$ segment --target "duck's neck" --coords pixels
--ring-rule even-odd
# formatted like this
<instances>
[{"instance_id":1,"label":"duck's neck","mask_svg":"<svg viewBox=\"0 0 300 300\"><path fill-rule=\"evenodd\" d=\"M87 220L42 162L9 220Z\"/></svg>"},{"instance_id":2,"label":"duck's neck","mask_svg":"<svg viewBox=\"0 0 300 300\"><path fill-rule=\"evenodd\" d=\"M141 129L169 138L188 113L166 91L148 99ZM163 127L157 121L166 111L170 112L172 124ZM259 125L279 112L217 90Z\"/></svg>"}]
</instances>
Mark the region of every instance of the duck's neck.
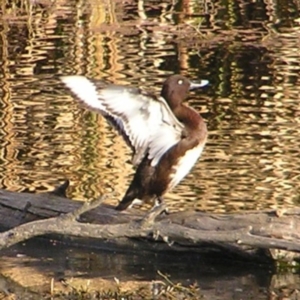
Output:
<instances>
[{"instance_id":1,"label":"duck's neck","mask_svg":"<svg viewBox=\"0 0 300 300\"><path fill-rule=\"evenodd\" d=\"M179 104L175 109L174 107L173 112L176 117L180 122L184 124L186 128L191 129L191 130L199 128L199 126L202 122L203 124L203 120L199 113L195 110L194 109L183 104Z\"/></svg>"}]
</instances>

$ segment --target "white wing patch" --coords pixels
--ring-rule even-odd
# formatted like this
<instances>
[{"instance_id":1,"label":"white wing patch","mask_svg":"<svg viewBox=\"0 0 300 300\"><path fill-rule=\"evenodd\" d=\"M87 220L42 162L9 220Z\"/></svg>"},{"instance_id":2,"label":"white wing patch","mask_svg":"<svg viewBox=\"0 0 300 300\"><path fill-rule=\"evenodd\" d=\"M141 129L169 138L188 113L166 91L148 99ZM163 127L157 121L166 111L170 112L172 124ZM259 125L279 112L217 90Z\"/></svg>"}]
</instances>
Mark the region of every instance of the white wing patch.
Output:
<instances>
[{"instance_id":1,"label":"white wing patch","mask_svg":"<svg viewBox=\"0 0 300 300\"><path fill-rule=\"evenodd\" d=\"M156 166L160 160L163 155L173 146L177 143L178 143L179 139L175 131L170 130L169 125L163 124L162 125L158 131L156 131L151 140L149 144L149 151L148 158L153 161L151 161L151 166Z\"/></svg>"},{"instance_id":2,"label":"white wing patch","mask_svg":"<svg viewBox=\"0 0 300 300\"><path fill-rule=\"evenodd\" d=\"M154 133L150 142L149 149L149 156L148 156L151 161L151 166L156 166L160 160L164 153L180 141L182 131L184 127L176 118L167 103L162 98L161 103L162 103L161 108L162 119L163 121L160 126L159 130Z\"/></svg>"},{"instance_id":3,"label":"white wing patch","mask_svg":"<svg viewBox=\"0 0 300 300\"><path fill-rule=\"evenodd\" d=\"M85 103L89 106L93 108L98 109L104 112L106 110L105 109L100 101L99 101L97 92L96 87L92 82L85 77L83 76L78 76L74 75L76 76L65 76L61 77L62 82L75 94Z\"/></svg>"},{"instance_id":4,"label":"white wing patch","mask_svg":"<svg viewBox=\"0 0 300 300\"><path fill-rule=\"evenodd\" d=\"M113 116L119 117L122 121L125 133L129 138L132 144L136 151L140 151L140 149L146 149L148 144L148 136L150 132L150 126L153 126L154 131L157 124L157 122L152 122L148 115L143 113L145 111L144 107L148 104L149 100L146 96L140 95L135 95L130 93L130 89L126 89L125 87L119 87L113 86L113 88L109 88L99 91L99 100L102 101L105 106L107 111ZM149 109L149 114L156 114L157 106L154 101L153 104Z\"/></svg>"},{"instance_id":5,"label":"white wing patch","mask_svg":"<svg viewBox=\"0 0 300 300\"><path fill-rule=\"evenodd\" d=\"M155 99L148 95L144 95L129 87L114 85L106 85L100 81L90 80L83 76L67 76L60 78L70 90L74 93L86 104L92 108L98 110L103 115L112 117L119 127L128 138L132 146L135 150L135 155L133 159L134 165L138 165L147 151L148 153L148 158L152 160L151 165L155 167L165 152L180 141L183 126L176 118L163 98Z\"/></svg>"},{"instance_id":6,"label":"white wing patch","mask_svg":"<svg viewBox=\"0 0 300 300\"><path fill-rule=\"evenodd\" d=\"M185 155L181 158L176 166L174 166L174 170L175 172L171 175L172 177L168 187L168 190L173 188L186 176L197 161L201 154L204 148L204 143L200 143L197 147L194 148L187 151L186 151Z\"/></svg>"}]
</instances>

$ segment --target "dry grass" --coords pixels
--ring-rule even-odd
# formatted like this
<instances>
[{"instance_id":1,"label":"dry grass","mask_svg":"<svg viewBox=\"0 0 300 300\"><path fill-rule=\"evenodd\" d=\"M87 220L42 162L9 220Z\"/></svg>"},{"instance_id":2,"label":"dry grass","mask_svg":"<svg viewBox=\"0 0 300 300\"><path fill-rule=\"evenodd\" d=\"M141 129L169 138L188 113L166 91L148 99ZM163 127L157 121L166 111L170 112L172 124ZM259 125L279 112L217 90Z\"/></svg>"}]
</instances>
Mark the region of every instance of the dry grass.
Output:
<instances>
[{"instance_id":1,"label":"dry grass","mask_svg":"<svg viewBox=\"0 0 300 300\"><path fill-rule=\"evenodd\" d=\"M90 288L88 280L85 286L76 287L68 283L64 283L66 290L53 293L44 296L44 299L80 299L84 300L87 299L124 300L153 299L171 300L180 299L193 300L202 299L199 288L196 284L185 286L180 283L173 283L168 276L158 271L158 274L162 277L162 281L154 281L147 283L143 282L139 283L138 282L124 283L120 282L116 278L114 287L108 287L101 290L95 290Z\"/></svg>"}]
</instances>

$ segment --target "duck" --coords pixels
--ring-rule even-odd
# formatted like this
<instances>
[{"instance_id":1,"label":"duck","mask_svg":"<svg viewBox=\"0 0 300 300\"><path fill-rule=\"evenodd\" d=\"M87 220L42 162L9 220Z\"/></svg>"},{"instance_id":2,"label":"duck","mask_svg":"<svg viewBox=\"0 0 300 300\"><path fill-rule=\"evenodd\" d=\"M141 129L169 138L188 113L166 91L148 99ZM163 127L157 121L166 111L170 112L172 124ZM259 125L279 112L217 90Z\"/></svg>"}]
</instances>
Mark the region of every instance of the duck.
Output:
<instances>
[{"instance_id":1,"label":"duck","mask_svg":"<svg viewBox=\"0 0 300 300\"><path fill-rule=\"evenodd\" d=\"M136 171L130 184L122 199L114 209L122 211L136 204L148 203L156 206L164 202L165 193L175 188L190 171L201 155L206 143L208 133L206 123L198 112L193 108L184 103L190 90L199 89L209 84L208 80L202 80L198 82L193 82L178 73L167 78L164 82L159 96L140 88L113 84L79 75L62 76L60 79L73 95L89 109L101 114L123 137L125 141L132 150L132 163Z\"/></svg>"}]
</instances>

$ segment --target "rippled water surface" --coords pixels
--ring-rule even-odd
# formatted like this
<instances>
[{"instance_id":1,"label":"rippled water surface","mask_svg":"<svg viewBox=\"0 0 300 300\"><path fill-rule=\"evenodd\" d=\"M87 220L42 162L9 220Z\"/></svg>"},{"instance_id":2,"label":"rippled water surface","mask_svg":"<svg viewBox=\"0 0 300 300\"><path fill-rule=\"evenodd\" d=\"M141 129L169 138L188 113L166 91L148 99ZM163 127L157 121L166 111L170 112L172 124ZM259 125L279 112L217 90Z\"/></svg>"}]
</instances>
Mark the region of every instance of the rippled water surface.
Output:
<instances>
[{"instance_id":1,"label":"rippled water surface","mask_svg":"<svg viewBox=\"0 0 300 300\"><path fill-rule=\"evenodd\" d=\"M69 1L64 4L49 4L37 2L29 7L14 8L7 6L3 8L4 17L1 22L1 113L0 117L1 153L0 169L1 187L17 191L27 190L36 191L49 190L65 177L73 182L68 196L80 199L87 199L115 189L121 198L128 185L133 172L130 162L130 152L121 139L106 123L101 117L87 111L77 104L57 80L57 75L82 74L97 78L103 78L119 84L141 86L158 94L163 80L172 73L181 73L193 79L207 78L212 84L201 93L192 93L188 103L197 108L206 119L209 130L209 139L203 155L189 176L171 193L166 198L172 209L200 208L205 210L224 211L298 205L300 184L299 175L300 156L299 119L299 60L300 33L298 9L294 1L287 1L286 5L274 6L258 1L238 5L215 2L181 1L174 5L168 2L152 1L105 2L97 1L79 2Z\"/></svg>"},{"instance_id":2,"label":"rippled water surface","mask_svg":"<svg viewBox=\"0 0 300 300\"><path fill-rule=\"evenodd\" d=\"M85 200L115 190L121 198L131 179L133 171L130 161L130 152L123 141L102 117L87 111L77 103L62 86L57 79L59 75L82 74L120 84L138 86L159 93L164 78L174 73L181 73L195 80L204 78L210 81L210 86L201 92L193 92L187 101L202 114L208 124L209 138L204 153L191 173L166 199L170 209L198 208L209 211L235 211L247 209L281 208L297 206L299 202L300 184L300 107L299 103L300 85L299 79L300 63L300 22L298 1L200 1L196 0L164 1L109 1L49 1L38 0L32 1L1 2L0 35L0 188L16 191L49 191L66 177L72 181L68 197ZM115 198L110 203L118 203Z\"/></svg>"},{"instance_id":3,"label":"rippled water surface","mask_svg":"<svg viewBox=\"0 0 300 300\"><path fill-rule=\"evenodd\" d=\"M174 5L168 2L152 1L104 2L98 1L80 2L70 1L63 4L47 4L42 2L16 10L9 6L3 7L4 17L1 22L1 110L0 121L1 149L0 173L1 187L17 191L27 190L39 191L52 189L61 179L68 178L73 182L68 196L80 199L87 199L115 189L121 198L127 187L133 172L130 162L130 152L121 139L106 123L101 117L87 111L77 104L57 80L57 75L82 74L97 78L103 78L118 84L141 86L152 90L158 94L163 80L172 73L181 73L193 79L207 78L212 84L201 93L193 93L189 99L189 104L197 108L206 119L209 130L209 139L203 155L189 176L171 193L166 198L171 208L182 209L198 207L205 210L224 211L298 205L300 184L299 126L300 121L299 92L300 21L296 4L291 0L281 7L269 5L263 2L248 2L238 5L215 2L182 1Z\"/></svg>"}]
</instances>

